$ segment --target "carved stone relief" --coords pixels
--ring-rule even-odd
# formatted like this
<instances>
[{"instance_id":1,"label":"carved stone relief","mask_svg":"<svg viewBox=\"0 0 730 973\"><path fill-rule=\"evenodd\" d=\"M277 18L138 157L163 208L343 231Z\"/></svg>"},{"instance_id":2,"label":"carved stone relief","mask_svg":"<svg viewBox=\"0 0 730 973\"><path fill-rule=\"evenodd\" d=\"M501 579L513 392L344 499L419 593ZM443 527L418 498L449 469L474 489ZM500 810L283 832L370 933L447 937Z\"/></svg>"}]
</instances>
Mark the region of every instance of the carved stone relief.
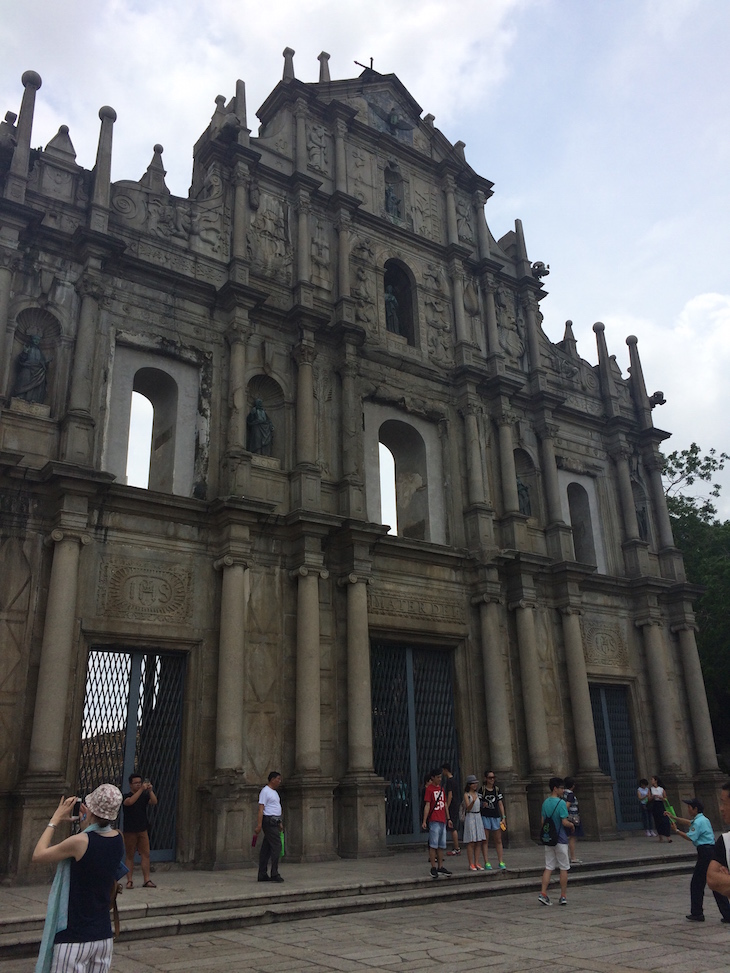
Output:
<instances>
[{"instance_id":1,"label":"carved stone relief","mask_svg":"<svg viewBox=\"0 0 730 973\"><path fill-rule=\"evenodd\" d=\"M251 224L248 236L248 252L253 270L267 276L282 276L290 283L293 255L290 228L289 209L280 198L262 192L258 213Z\"/></svg>"},{"instance_id":2,"label":"carved stone relief","mask_svg":"<svg viewBox=\"0 0 730 973\"><path fill-rule=\"evenodd\" d=\"M431 359L439 364L447 364L453 360L453 353L451 337L451 327L448 314L448 309L444 302L433 296L427 296L425 302L425 319L429 328L427 341Z\"/></svg>"},{"instance_id":3,"label":"carved stone relief","mask_svg":"<svg viewBox=\"0 0 730 973\"><path fill-rule=\"evenodd\" d=\"M585 656L587 664L622 668L628 666L629 662L627 644L618 622L607 619L585 617L581 618Z\"/></svg>"},{"instance_id":4,"label":"carved stone relief","mask_svg":"<svg viewBox=\"0 0 730 973\"><path fill-rule=\"evenodd\" d=\"M97 592L97 612L110 617L142 620L183 622L188 620L192 611L193 578L190 570L142 560L108 559L101 562Z\"/></svg>"},{"instance_id":5,"label":"carved stone relief","mask_svg":"<svg viewBox=\"0 0 730 973\"><path fill-rule=\"evenodd\" d=\"M329 170L329 157L328 136L325 128L321 125L315 123L307 126L307 137L306 141L308 164L308 168L312 169L323 174L327 174Z\"/></svg>"},{"instance_id":6,"label":"carved stone relief","mask_svg":"<svg viewBox=\"0 0 730 973\"><path fill-rule=\"evenodd\" d=\"M330 247L328 242L326 225L318 219L316 223L314 233L311 239L311 250L312 282L317 285L328 290L332 289L332 282L330 252Z\"/></svg>"},{"instance_id":7,"label":"carved stone relief","mask_svg":"<svg viewBox=\"0 0 730 973\"><path fill-rule=\"evenodd\" d=\"M469 201L458 196L456 201L457 221L457 227L459 240L472 245L474 241L473 222L473 215L471 205Z\"/></svg>"},{"instance_id":8,"label":"carved stone relief","mask_svg":"<svg viewBox=\"0 0 730 973\"><path fill-rule=\"evenodd\" d=\"M374 283L371 275L364 266L358 266L355 272L355 282L351 288L351 296L356 300L356 307L355 314L356 320L366 326L370 332L375 330L375 314Z\"/></svg>"},{"instance_id":9,"label":"carved stone relief","mask_svg":"<svg viewBox=\"0 0 730 973\"><path fill-rule=\"evenodd\" d=\"M526 345L524 325L516 307L515 296L511 291L501 286L497 291L495 296L500 344L506 356L513 364L522 369L526 367L525 355Z\"/></svg>"}]
</instances>

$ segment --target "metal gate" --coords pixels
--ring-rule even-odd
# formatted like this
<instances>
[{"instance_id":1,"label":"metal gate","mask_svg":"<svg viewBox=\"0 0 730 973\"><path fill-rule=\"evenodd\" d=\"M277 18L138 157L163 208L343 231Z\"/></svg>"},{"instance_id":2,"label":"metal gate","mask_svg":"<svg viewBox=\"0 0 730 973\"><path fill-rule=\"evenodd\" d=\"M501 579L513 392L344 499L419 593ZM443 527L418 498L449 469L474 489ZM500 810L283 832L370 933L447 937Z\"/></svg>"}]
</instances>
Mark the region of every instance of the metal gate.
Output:
<instances>
[{"instance_id":1,"label":"metal gate","mask_svg":"<svg viewBox=\"0 0 730 973\"><path fill-rule=\"evenodd\" d=\"M420 840L422 805L425 777L430 769L449 763L457 774L458 754L454 714L452 675L452 656L451 652L375 642L371 646L373 742L375 772L389 782L386 794L386 833L388 841Z\"/></svg>"},{"instance_id":2,"label":"metal gate","mask_svg":"<svg viewBox=\"0 0 730 973\"><path fill-rule=\"evenodd\" d=\"M82 728L78 794L82 797L104 781L114 783L124 792L129 791L128 778L132 772L140 772L152 782L159 804L148 809L151 858L158 861L174 859L185 659L182 654L94 649L89 654Z\"/></svg>"},{"instance_id":3,"label":"metal gate","mask_svg":"<svg viewBox=\"0 0 730 973\"><path fill-rule=\"evenodd\" d=\"M638 783L635 766L633 740L629 716L628 691L626 686L591 684L590 693L600 766L601 770L613 779L614 801L618 829L632 829L640 827L641 816L636 794Z\"/></svg>"}]
</instances>

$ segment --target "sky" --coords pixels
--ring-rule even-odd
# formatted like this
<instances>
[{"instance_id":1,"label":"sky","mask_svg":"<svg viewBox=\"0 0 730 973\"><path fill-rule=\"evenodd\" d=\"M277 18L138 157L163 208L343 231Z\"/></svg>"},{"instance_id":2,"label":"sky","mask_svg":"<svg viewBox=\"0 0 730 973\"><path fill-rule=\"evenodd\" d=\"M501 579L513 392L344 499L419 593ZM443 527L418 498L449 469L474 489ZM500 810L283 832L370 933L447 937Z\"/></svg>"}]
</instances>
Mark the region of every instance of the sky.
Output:
<instances>
[{"instance_id":1,"label":"sky","mask_svg":"<svg viewBox=\"0 0 730 973\"><path fill-rule=\"evenodd\" d=\"M545 333L555 342L562 338L566 319L572 319L580 355L595 364L594 321L604 321L609 348L625 374L628 363L627 335L636 334L649 394L661 388L668 402L653 412L655 425L674 433L664 448L681 450L696 440L702 449L730 450L730 191L730 57L730 2L717 0L374 0L358 5L341 0L219 0L213 4L189 0L37 0L33 5L0 0L0 114L19 110L22 72L33 68L44 78L37 99L32 144L42 147L67 123L80 165L93 168L99 129L98 109L106 103L116 109L112 179L140 179L151 159L153 144L162 143L170 191L185 197L190 182L193 144L206 127L219 94L232 97L238 77L246 83L249 127L256 134L256 110L281 77L284 47L295 49L295 76L306 82L318 80L318 53L328 51L332 79L356 76L372 56L375 71L395 73L450 141L464 140L469 165L496 184L485 214L497 239L522 219L530 259L551 265L542 307ZM730 468L724 472L720 516L730 519Z\"/></svg>"}]
</instances>

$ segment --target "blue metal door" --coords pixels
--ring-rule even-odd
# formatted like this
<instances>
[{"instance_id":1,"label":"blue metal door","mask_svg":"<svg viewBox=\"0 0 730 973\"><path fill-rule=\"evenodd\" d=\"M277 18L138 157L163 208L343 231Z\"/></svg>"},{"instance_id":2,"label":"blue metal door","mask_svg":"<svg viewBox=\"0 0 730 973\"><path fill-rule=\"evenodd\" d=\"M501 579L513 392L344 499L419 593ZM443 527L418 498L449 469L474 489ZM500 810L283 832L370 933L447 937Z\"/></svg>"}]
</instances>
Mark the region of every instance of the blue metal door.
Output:
<instances>
[{"instance_id":1,"label":"blue metal door","mask_svg":"<svg viewBox=\"0 0 730 973\"><path fill-rule=\"evenodd\" d=\"M638 783L635 765L633 740L629 715L628 690L626 686L590 684L590 693L599 758L600 769L613 780L615 810L618 828L626 830L640 828L641 816L636 794Z\"/></svg>"},{"instance_id":2,"label":"blue metal door","mask_svg":"<svg viewBox=\"0 0 730 973\"><path fill-rule=\"evenodd\" d=\"M175 856L175 835L179 772L185 658L182 654L94 649L89 654L82 730L78 794L82 797L103 782L115 783L124 793L129 789L128 778L131 773L140 773L152 782L159 804L148 809L151 860L173 860Z\"/></svg>"},{"instance_id":3,"label":"blue metal door","mask_svg":"<svg viewBox=\"0 0 730 973\"><path fill-rule=\"evenodd\" d=\"M372 706L374 759L375 772L389 782L386 794L386 835L389 842L422 839L420 827L425 778L429 770L447 763L458 771L458 751L455 725L452 674L452 656L450 652L374 641L371 647Z\"/></svg>"}]
</instances>

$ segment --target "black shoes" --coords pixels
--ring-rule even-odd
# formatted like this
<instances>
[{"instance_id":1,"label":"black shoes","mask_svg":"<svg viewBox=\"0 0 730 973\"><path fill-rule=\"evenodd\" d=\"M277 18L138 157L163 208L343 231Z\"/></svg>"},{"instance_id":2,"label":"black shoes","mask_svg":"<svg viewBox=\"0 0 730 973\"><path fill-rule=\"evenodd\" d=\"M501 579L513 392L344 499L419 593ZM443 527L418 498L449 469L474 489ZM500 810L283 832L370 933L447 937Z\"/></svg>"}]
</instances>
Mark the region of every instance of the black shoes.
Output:
<instances>
[{"instance_id":1,"label":"black shoes","mask_svg":"<svg viewBox=\"0 0 730 973\"><path fill-rule=\"evenodd\" d=\"M270 881L277 882L282 883L280 882L285 882L284 881L283 877L279 874L278 874L271 876Z\"/></svg>"},{"instance_id":2,"label":"black shoes","mask_svg":"<svg viewBox=\"0 0 730 973\"><path fill-rule=\"evenodd\" d=\"M258 881L261 882L266 882L270 881L268 874L259 874L258 877Z\"/></svg>"},{"instance_id":3,"label":"black shoes","mask_svg":"<svg viewBox=\"0 0 730 973\"><path fill-rule=\"evenodd\" d=\"M690 914L686 916L686 919L690 921L701 922L705 921L704 915L698 915Z\"/></svg>"},{"instance_id":4,"label":"black shoes","mask_svg":"<svg viewBox=\"0 0 730 973\"><path fill-rule=\"evenodd\" d=\"M436 867L432 867L430 870L431 877L434 879L438 879L438 870Z\"/></svg>"},{"instance_id":5,"label":"black shoes","mask_svg":"<svg viewBox=\"0 0 730 973\"><path fill-rule=\"evenodd\" d=\"M444 867L441 867L437 870L439 874L449 875L453 875L451 871Z\"/></svg>"}]
</instances>

